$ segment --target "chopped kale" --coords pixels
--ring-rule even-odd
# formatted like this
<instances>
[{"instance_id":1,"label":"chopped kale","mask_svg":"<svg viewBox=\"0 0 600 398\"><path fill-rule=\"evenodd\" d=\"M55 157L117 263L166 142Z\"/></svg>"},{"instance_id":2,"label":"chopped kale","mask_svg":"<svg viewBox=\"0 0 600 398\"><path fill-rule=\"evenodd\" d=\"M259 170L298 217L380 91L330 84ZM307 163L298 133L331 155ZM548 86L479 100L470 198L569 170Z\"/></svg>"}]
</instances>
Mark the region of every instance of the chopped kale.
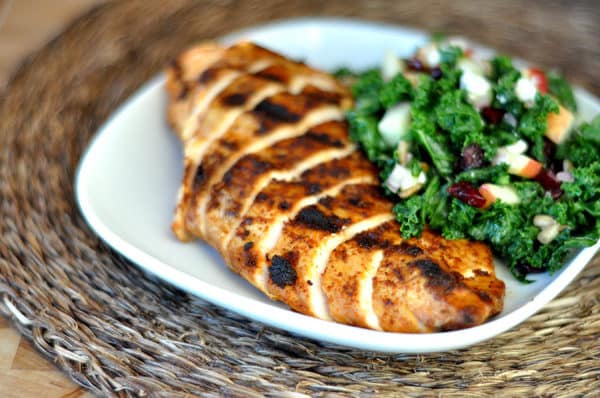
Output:
<instances>
[{"instance_id":1,"label":"chopped kale","mask_svg":"<svg viewBox=\"0 0 600 398\"><path fill-rule=\"evenodd\" d=\"M492 61L493 72L492 75L492 82L495 83L494 90L494 96L493 107L501 109L511 114L517 118L523 113L524 107L523 103L518 99L515 90L516 83L522 74L512 65L510 58L502 56L497 56Z\"/></svg>"},{"instance_id":2,"label":"chopped kale","mask_svg":"<svg viewBox=\"0 0 600 398\"><path fill-rule=\"evenodd\" d=\"M478 143L483 140L472 138L479 134L483 129L484 124L480 115L473 106L466 102L464 92L460 90L447 91L441 98L434 110L438 126L450 134L450 138L456 148L462 149L466 143Z\"/></svg>"},{"instance_id":3,"label":"chopped kale","mask_svg":"<svg viewBox=\"0 0 600 398\"><path fill-rule=\"evenodd\" d=\"M412 196L406 200L399 202L394 206L393 211L401 226L401 232L404 238L408 238L416 236L420 236L423 231L424 227L422 216L423 198L420 196Z\"/></svg>"},{"instance_id":4,"label":"chopped kale","mask_svg":"<svg viewBox=\"0 0 600 398\"><path fill-rule=\"evenodd\" d=\"M446 136L437 131L434 121L424 112L414 110L411 114L412 118L410 133L416 142L424 149L435 166L436 170L442 175L446 176L451 174L456 160L449 146Z\"/></svg>"},{"instance_id":5,"label":"chopped kale","mask_svg":"<svg viewBox=\"0 0 600 398\"><path fill-rule=\"evenodd\" d=\"M559 109L555 101L550 97L546 95L541 95L538 93L536 97L535 106L527 110L522 116L517 130L532 143L531 154L542 163L546 163L546 157L544 151L544 135L547 128L547 118L550 113L558 113Z\"/></svg>"},{"instance_id":6,"label":"chopped kale","mask_svg":"<svg viewBox=\"0 0 600 398\"><path fill-rule=\"evenodd\" d=\"M491 182L502 185L508 184L510 178L507 171L508 167L505 163L500 165L492 166L476 169L472 169L462 172L455 177L455 182L460 182L464 181L479 184L487 182Z\"/></svg>"},{"instance_id":7,"label":"chopped kale","mask_svg":"<svg viewBox=\"0 0 600 398\"><path fill-rule=\"evenodd\" d=\"M350 137L352 140L360 143L367 156L370 161L378 163L388 158L387 151L387 146L378 132L377 125L378 122L376 116L364 115L354 111L349 111L347 117L349 123Z\"/></svg>"},{"instance_id":8,"label":"chopped kale","mask_svg":"<svg viewBox=\"0 0 600 398\"><path fill-rule=\"evenodd\" d=\"M453 66L454 66L459 59L464 56L462 49L456 46L445 47L440 49L441 60L443 64L447 64Z\"/></svg>"},{"instance_id":9,"label":"chopped kale","mask_svg":"<svg viewBox=\"0 0 600 398\"><path fill-rule=\"evenodd\" d=\"M572 111L575 112L577 111L577 104L572 90L569 84L560 74L555 71L551 71L547 73L548 89L551 94L558 99L558 100L563 106Z\"/></svg>"},{"instance_id":10,"label":"chopped kale","mask_svg":"<svg viewBox=\"0 0 600 398\"><path fill-rule=\"evenodd\" d=\"M584 123L575 130L569 140L565 143L559 146L556 155L558 159L568 159L577 167L588 165L596 162L600 162L600 115L594 118L591 123Z\"/></svg>"},{"instance_id":11,"label":"chopped kale","mask_svg":"<svg viewBox=\"0 0 600 398\"><path fill-rule=\"evenodd\" d=\"M401 74L398 74L390 81L382 87L379 93L379 102L387 109L402 101L411 99L413 94L413 89L411 84L406 77Z\"/></svg>"}]
</instances>

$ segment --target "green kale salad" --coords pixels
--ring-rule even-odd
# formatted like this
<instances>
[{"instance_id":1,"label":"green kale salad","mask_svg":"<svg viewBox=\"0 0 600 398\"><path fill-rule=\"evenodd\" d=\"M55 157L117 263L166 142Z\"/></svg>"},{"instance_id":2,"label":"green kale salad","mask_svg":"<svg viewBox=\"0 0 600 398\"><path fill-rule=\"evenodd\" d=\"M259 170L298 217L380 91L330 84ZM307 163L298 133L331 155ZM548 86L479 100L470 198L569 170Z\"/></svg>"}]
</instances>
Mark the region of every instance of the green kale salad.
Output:
<instances>
[{"instance_id":1,"label":"green kale salad","mask_svg":"<svg viewBox=\"0 0 600 398\"><path fill-rule=\"evenodd\" d=\"M512 274L523 282L529 273L559 270L571 250L593 245L600 238L600 115L590 122L576 123L577 105L571 87L560 74L529 67L520 68L507 56L495 55L488 59L481 57L462 39L437 39L418 49L412 58L402 59L387 53L380 68L357 73L341 68L335 75L350 85L356 103L347 114L351 139L359 143L369 159L379 167L383 187L396 201L394 211L404 237L419 236L427 225L449 239L471 239L486 242L496 255L505 260Z\"/></svg>"}]
</instances>

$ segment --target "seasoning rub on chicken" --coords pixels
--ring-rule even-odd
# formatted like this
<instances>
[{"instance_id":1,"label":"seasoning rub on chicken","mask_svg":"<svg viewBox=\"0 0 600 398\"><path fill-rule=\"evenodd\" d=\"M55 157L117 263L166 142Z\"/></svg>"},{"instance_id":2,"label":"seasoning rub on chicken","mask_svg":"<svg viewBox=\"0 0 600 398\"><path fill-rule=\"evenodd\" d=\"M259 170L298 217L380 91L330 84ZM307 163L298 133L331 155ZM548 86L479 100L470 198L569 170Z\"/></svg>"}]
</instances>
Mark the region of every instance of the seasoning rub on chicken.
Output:
<instances>
[{"instance_id":1,"label":"seasoning rub on chicken","mask_svg":"<svg viewBox=\"0 0 600 398\"><path fill-rule=\"evenodd\" d=\"M228 48L213 44L203 44L186 51L174 61L168 70L169 121L183 143L185 168L172 227L178 238L186 242L196 237L208 242L221 253L229 267L273 299L284 302L293 310L320 318L373 329L398 332L428 332L463 328L478 325L502 310L505 284L496 278L490 251L484 244L463 240L449 241L427 230L420 238L403 239L391 210L393 204L382 195L377 172L349 139L344 113L353 103L346 88L329 75L283 57L249 42L241 42Z\"/></svg>"}]
</instances>

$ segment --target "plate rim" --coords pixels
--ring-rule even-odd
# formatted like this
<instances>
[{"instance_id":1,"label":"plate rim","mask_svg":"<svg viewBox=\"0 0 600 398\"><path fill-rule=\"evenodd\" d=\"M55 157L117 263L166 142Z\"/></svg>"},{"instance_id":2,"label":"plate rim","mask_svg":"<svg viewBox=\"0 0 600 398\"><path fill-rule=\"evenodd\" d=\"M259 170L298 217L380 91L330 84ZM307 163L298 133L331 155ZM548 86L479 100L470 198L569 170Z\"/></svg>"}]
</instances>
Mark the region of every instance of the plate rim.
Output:
<instances>
[{"instance_id":1,"label":"plate rim","mask_svg":"<svg viewBox=\"0 0 600 398\"><path fill-rule=\"evenodd\" d=\"M216 286L194 277L162 261L125 240L110 228L95 211L89 193L85 188L88 176L94 165L93 159L95 151L109 135L119 131L113 127L134 104L165 85L165 74L161 73L144 84L112 113L93 136L79 160L75 176L75 191L76 201L83 218L96 235L115 250L130 260L143 270L194 295L225 309L292 334L298 334L315 340L369 351L391 353L424 353L446 351L467 347L492 338L516 326L539 311L566 288L590 261L600 247L600 240L593 246L580 251L563 270L570 272L562 272L536 294L533 299L509 313L474 327L454 331L419 334L387 332L373 330L322 320L262 302ZM348 25L354 28L383 28L392 30L396 34L408 32L427 35L424 31L391 24L381 24L354 18L301 17L279 20L242 29L223 36L221 40L226 40L262 30L304 25ZM600 99L583 89L575 88L576 98L584 98L600 107Z\"/></svg>"}]
</instances>

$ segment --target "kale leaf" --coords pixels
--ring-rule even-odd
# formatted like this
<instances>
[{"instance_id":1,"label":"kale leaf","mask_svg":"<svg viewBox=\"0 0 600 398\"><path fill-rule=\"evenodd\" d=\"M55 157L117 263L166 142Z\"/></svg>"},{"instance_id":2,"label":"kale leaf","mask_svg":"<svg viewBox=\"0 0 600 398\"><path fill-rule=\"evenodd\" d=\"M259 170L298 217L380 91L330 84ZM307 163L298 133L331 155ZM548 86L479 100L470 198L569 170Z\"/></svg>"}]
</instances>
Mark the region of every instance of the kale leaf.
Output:
<instances>
[{"instance_id":1,"label":"kale leaf","mask_svg":"<svg viewBox=\"0 0 600 398\"><path fill-rule=\"evenodd\" d=\"M402 101L411 99L413 95L413 89L411 84L406 77L401 74L397 74L394 78L382 87L379 93L379 100L383 107L387 109L397 104Z\"/></svg>"},{"instance_id":2,"label":"kale leaf","mask_svg":"<svg viewBox=\"0 0 600 398\"><path fill-rule=\"evenodd\" d=\"M568 159L577 167L589 165L595 162L600 162L600 115L594 118L590 123L584 123L575 130L567 142L559 146L556 155L558 159Z\"/></svg>"},{"instance_id":3,"label":"kale leaf","mask_svg":"<svg viewBox=\"0 0 600 398\"><path fill-rule=\"evenodd\" d=\"M572 111L575 112L577 111L577 104L572 90L570 85L558 72L554 71L549 71L546 75L548 83L548 89L551 94L558 99L558 100L563 106Z\"/></svg>"},{"instance_id":4,"label":"kale leaf","mask_svg":"<svg viewBox=\"0 0 600 398\"><path fill-rule=\"evenodd\" d=\"M377 127L378 121L375 116L365 115L355 111L349 111L346 116L349 124L350 139L360 143L367 156L370 161L378 163L386 160L389 156L387 152L388 149L386 144L379 133Z\"/></svg>"},{"instance_id":5,"label":"kale leaf","mask_svg":"<svg viewBox=\"0 0 600 398\"><path fill-rule=\"evenodd\" d=\"M544 136L547 129L547 118L550 113L558 113L559 109L557 103L550 96L538 94L536 96L535 105L526 111L522 116L517 130L532 143L531 153L538 161L545 163L546 159L544 151Z\"/></svg>"},{"instance_id":6,"label":"kale leaf","mask_svg":"<svg viewBox=\"0 0 600 398\"><path fill-rule=\"evenodd\" d=\"M371 114L375 113L381 109L381 105L379 99L379 91L383 88L384 83L378 70L371 70L362 74L356 82L352 86L352 93L355 99L355 104L354 111L363 114Z\"/></svg>"},{"instance_id":7,"label":"kale leaf","mask_svg":"<svg viewBox=\"0 0 600 398\"><path fill-rule=\"evenodd\" d=\"M484 140L472 139L483 130L484 123L481 117L472 105L466 102L464 92L457 90L444 93L434 110L437 123L442 129L450 133L450 138L455 147L462 149L467 141L470 143L478 143Z\"/></svg>"},{"instance_id":8,"label":"kale leaf","mask_svg":"<svg viewBox=\"0 0 600 398\"><path fill-rule=\"evenodd\" d=\"M420 236L424 229L424 225L422 213L423 201L423 197L415 195L403 201L397 202L393 209L393 211L400 226L402 236L407 239L411 237Z\"/></svg>"},{"instance_id":9,"label":"kale leaf","mask_svg":"<svg viewBox=\"0 0 600 398\"><path fill-rule=\"evenodd\" d=\"M453 172L453 168L455 161L455 157L450 148L446 137L437 131L435 124L425 112L413 109L411 113L412 120L410 128L410 134L417 143L426 151L433 163L436 169L441 175L448 176Z\"/></svg>"}]
</instances>

